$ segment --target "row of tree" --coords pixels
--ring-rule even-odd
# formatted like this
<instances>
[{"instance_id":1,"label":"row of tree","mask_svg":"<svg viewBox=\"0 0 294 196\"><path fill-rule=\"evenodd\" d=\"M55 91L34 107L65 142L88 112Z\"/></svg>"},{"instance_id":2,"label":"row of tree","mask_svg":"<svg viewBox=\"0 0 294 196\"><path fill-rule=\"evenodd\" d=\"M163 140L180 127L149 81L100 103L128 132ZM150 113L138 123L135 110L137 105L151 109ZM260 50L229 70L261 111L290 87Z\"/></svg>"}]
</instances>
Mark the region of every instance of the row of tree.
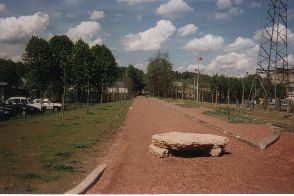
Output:
<instances>
[{"instance_id":1,"label":"row of tree","mask_svg":"<svg viewBox=\"0 0 294 196\"><path fill-rule=\"evenodd\" d=\"M67 87L73 87L78 92L85 89L89 92L90 87L98 88L100 93L108 86L112 86L118 77L118 70L116 61L110 50L104 45L95 45L90 48L88 44L82 40L78 40L75 44L65 35L59 35L53 37L48 41L38 37L34 36L30 39L26 46L24 55L22 56L27 69L26 76L28 89L35 89L38 96L43 96L44 92L51 92L53 97L58 99L65 94Z\"/></svg>"},{"instance_id":2,"label":"row of tree","mask_svg":"<svg viewBox=\"0 0 294 196\"><path fill-rule=\"evenodd\" d=\"M149 63L147 69L147 81L149 93L155 96L170 97L174 96L177 90L182 91L182 97L190 98L194 98L195 94L194 80L198 77L195 73L186 71L182 73L172 70L172 64L169 60L168 54L158 53L156 56L149 59ZM214 102L215 101L223 103L240 103L245 100L252 96L253 92L252 86L255 79L253 75L249 75L245 78L227 77L223 75L217 75L211 76L204 74L199 74L199 95L202 91L202 96L200 100L210 101ZM175 81L182 83L180 88L175 86ZM187 91L188 88L191 91Z\"/></svg>"}]
</instances>

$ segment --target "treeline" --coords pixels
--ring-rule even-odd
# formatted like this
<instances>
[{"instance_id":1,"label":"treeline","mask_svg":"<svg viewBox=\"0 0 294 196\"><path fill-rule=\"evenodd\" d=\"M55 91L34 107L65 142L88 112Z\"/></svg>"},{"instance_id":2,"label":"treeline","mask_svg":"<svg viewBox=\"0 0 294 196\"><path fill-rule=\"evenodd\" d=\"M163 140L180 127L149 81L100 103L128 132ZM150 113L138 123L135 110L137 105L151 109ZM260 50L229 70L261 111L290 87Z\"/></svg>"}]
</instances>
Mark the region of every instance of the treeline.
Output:
<instances>
[{"instance_id":1,"label":"treeline","mask_svg":"<svg viewBox=\"0 0 294 196\"><path fill-rule=\"evenodd\" d=\"M182 73L172 70L173 65L169 60L168 54L158 53L157 55L149 59L149 63L147 69L147 78L148 90L151 95L156 96L177 98L194 99L194 92L196 95L196 87L194 87L194 80L198 77L196 73L186 71ZM251 96L252 96L253 90L252 85L254 81L254 75L249 75L243 78L229 77L222 75L217 75L211 76L204 74L199 74L199 100L211 102L228 103L240 103ZM181 83L180 87L174 83ZM178 92L182 92L180 96L177 96Z\"/></svg>"},{"instance_id":2,"label":"treeline","mask_svg":"<svg viewBox=\"0 0 294 196\"><path fill-rule=\"evenodd\" d=\"M119 71L114 57L109 49L104 45L95 45L90 48L88 44L81 39L74 43L65 35L55 35L48 41L38 37L34 36L30 39L26 46L23 58L26 68L25 78L27 81L27 88L34 91L37 97L52 97L58 100L66 95L67 89L72 88L75 92L77 100L82 93L89 95L90 89L98 91L101 94L108 87L113 85L117 81ZM87 96L87 100L89 100L89 96Z\"/></svg>"}]
</instances>

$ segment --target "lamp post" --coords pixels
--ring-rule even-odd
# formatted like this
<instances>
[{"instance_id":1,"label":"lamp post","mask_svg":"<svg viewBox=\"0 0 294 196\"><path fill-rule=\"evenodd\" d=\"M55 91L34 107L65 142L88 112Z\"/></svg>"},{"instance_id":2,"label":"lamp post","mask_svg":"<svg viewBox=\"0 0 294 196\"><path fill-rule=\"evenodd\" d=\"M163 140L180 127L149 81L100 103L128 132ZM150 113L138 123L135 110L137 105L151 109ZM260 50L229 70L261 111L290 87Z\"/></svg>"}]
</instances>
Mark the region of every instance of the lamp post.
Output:
<instances>
[{"instance_id":1,"label":"lamp post","mask_svg":"<svg viewBox=\"0 0 294 196\"><path fill-rule=\"evenodd\" d=\"M193 92L193 99L195 102L196 99L195 88L196 74L197 69L195 69L194 74L194 79Z\"/></svg>"},{"instance_id":2,"label":"lamp post","mask_svg":"<svg viewBox=\"0 0 294 196\"><path fill-rule=\"evenodd\" d=\"M197 83L197 90L196 88L197 92L197 102L199 102L199 77L200 73L199 66L198 64L198 68L197 72L198 70Z\"/></svg>"},{"instance_id":3,"label":"lamp post","mask_svg":"<svg viewBox=\"0 0 294 196\"><path fill-rule=\"evenodd\" d=\"M199 63L204 59L201 57L199 57L198 60L199 61L198 66L198 70L197 68L198 72L197 83L197 102L199 102L199 78L200 74Z\"/></svg>"}]
</instances>

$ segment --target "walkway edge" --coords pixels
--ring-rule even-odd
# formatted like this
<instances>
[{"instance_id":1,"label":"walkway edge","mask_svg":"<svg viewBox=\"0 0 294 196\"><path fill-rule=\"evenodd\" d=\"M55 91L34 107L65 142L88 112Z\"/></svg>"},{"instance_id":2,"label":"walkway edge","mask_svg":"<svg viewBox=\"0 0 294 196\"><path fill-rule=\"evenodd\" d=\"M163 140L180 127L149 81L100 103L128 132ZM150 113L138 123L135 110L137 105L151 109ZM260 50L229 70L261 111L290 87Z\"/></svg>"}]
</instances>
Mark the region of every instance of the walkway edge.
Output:
<instances>
[{"instance_id":1,"label":"walkway edge","mask_svg":"<svg viewBox=\"0 0 294 196\"><path fill-rule=\"evenodd\" d=\"M275 126L271 126L272 131L272 135L267 138L262 142L260 143L256 143L246 138L243 138L237 135L233 134L231 130L221 128L209 122L190 114L179 109L175 109L175 108L168 106L170 105L162 104L165 106L171 109L176 111L181 112L186 115L190 116L192 119L193 121L193 118L196 119L201 122L212 128L232 137L251 146L264 150L272 144L276 142L279 138L281 134L281 130L279 127ZM161 100L155 99L156 100L159 102L163 103L167 103Z\"/></svg>"},{"instance_id":2,"label":"walkway edge","mask_svg":"<svg viewBox=\"0 0 294 196\"><path fill-rule=\"evenodd\" d=\"M66 192L65 194L80 194L84 193L92 187L102 175L105 170L107 166L107 164L101 164L93 170L83 181L74 188Z\"/></svg>"}]
</instances>

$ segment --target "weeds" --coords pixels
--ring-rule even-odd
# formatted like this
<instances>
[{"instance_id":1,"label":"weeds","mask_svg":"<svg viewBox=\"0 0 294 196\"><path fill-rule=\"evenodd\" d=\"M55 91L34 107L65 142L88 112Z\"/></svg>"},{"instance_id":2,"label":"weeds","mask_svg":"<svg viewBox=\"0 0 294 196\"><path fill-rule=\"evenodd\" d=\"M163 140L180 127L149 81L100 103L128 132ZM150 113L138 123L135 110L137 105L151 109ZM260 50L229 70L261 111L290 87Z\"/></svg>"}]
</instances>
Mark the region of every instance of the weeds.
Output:
<instances>
[{"instance_id":1,"label":"weeds","mask_svg":"<svg viewBox=\"0 0 294 196\"><path fill-rule=\"evenodd\" d=\"M33 179L40 178L40 175L36 174L37 173L27 172L29 173L25 173L18 175L19 178L24 179Z\"/></svg>"},{"instance_id":2,"label":"weeds","mask_svg":"<svg viewBox=\"0 0 294 196\"><path fill-rule=\"evenodd\" d=\"M82 149L84 149L88 147L86 144L74 144L74 147Z\"/></svg>"},{"instance_id":3,"label":"weeds","mask_svg":"<svg viewBox=\"0 0 294 196\"><path fill-rule=\"evenodd\" d=\"M203 112L203 114L211 116L223 117L227 119L229 122L234 123L254 123L258 122L254 119L248 118L246 115L245 111L238 109L230 107L218 107L220 108L215 108L215 109Z\"/></svg>"},{"instance_id":4,"label":"weeds","mask_svg":"<svg viewBox=\"0 0 294 196\"><path fill-rule=\"evenodd\" d=\"M60 153L56 153L55 156L57 156L67 158L72 156L72 153L70 152L58 152Z\"/></svg>"}]
</instances>

